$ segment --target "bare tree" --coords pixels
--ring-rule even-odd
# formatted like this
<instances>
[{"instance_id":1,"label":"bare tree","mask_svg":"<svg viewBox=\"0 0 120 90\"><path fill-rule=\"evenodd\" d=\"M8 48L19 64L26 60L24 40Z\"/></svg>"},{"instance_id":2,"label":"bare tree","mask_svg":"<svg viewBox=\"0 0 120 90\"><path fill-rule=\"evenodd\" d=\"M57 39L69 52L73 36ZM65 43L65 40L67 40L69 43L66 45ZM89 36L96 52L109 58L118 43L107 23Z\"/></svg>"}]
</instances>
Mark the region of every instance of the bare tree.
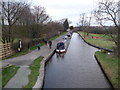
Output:
<instances>
[{"instance_id":1,"label":"bare tree","mask_svg":"<svg viewBox=\"0 0 120 90\"><path fill-rule=\"evenodd\" d=\"M98 24L102 26L104 26L105 20L104 19L104 15L103 15L97 10L95 10L94 13L95 18Z\"/></svg>"},{"instance_id":2,"label":"bare tree","mask_svg":"<svg viewBox=\"0 0 120 90\"><path fill-rule=\"evenodd\" d=\"M89 35L89 31L88 31L91 25L91 23L93 12L91 11L89 16L87 18L88 25L87 28L87 37Z\"/></svg>"},{"instance_id":3,"label":"bare tree","mask_svg":"<svg viewBox=\"0 0 120 90\"><path fill-rule=\"evenodd\" d=\"M120 26L120 0L118 3L118 23Z\"/></svg>"},{"instance_id":4,"label":"bare tree","mask_svg":"<svg viewBox=\"0 0 120 90\"><path fill-rule=\"evenodd\" d=\"M31 39L40 38L42 35L41 34L46 31L44 30L43 29L44 24L45 24L50 21L50 19L48 15L47 15L45 10L44 8L39 6L35 6L33 9L29 6L27 7L24 8L23 6L23 10L24 9L23 13L19 19L16 24L19 28L17 30L19 34L17 35L20 35L16 37L20 38L25 39L23 38Z\"/></svg>"},{"instance_id":5,"label":"bare tree","mask_svg":"<svg viewBox=\"0 0 120 90\"><path fill-rule=\"evenodd\" d=\"M26 7L27 5L27 4L20 2L12 2L6 1L8 2L2 2L2 8L3 12L2 10L3 14L3 19L4 17L3 22L3 26L5 21L6 26L7 24L8 26L8 40L9 38L8 42L9 42L13 41L11 39L11 31L14 24L16 23L23 13L23 8L21 7Z\"/></svg>"},{"instance_id":6,"label":"bare tree","mask_svg":"<svg viewBox=\"0 0 120 90\"><path fill-rule=\"evenodd\" d=\"M19 25L28 25L36 23L35 22L35 17L31 11L31 10L30 6L26 7L22 7L24 11L23 12L23 13L19 19L16 24Z\"/></svg>"},{"instance_id":7,"label":"bare tree","mask_svg":"<svg viewBox=\"0 0 120 90\"><path fill-rule=\"evenodd\" d=\"M79 29L83 31L83 32L88 31L86 30L89 25L90 27L91 21L91 17L92 19L91 15L89 18L85 13L83 13L81 14L80 15L79 21L78 26L79 24ZM85 34L84 32L84 36L85 38ZM88 32L87 35L89 35Z\"/></svg>"},{"instance_id":8,"label":"bare tree","mask_svg":"<svg viewBox=\"0 0 120 90\"><path fill-rule=\"evenodd\" d=\"M49 27L47 31L49 31L47 35L49 39L50 38L54 36L59 35L59 31L60 33L63 29L64 31L64 29L63 25L58 22L51 21L53 22L49 22L47 25L47 27Z\"/></svg>"},{"instance_id":9,"label":"bare tree","mask_svg":"<svg viewBox=\"0 0 120 90\"><path fill-rule=\"evenodd\" d=\"M81 13L83 14L80 14L79 22L79 26L85 26L86 24L85 16L86 18L85 13Z\"/></svg>"},{"instance_id":10,"label":"bare tree","mask_svg":"<svg viewBox=\"0 0 120 90\"><path fill-rule=\"evenodd\" d=\"M91 27L91 22L93 13L91 10L90 15L88 18L89 27L90 25Z\"/></svg>"},{"instance_id":11,"label":"bare tree","mask_svg":"<svg viewBox=\"0 0 120 90\"><path fill-rule=\"evenodd\" d=\"M46 23L52 20L50 18L46 13L45 8L40 6L34 6L34 11L33 12L35 16L35 20L37 24L41 24Z\"/></svg>"},{"instance_id":12,"label":"bare tree","mask_svg":"<svg viewBox=\"0 0 120 90\"><path fill-rule=\"evenodd\" d=\"M120 27L118 17L117 18L118 13L120 10L118 7L119 5L117 4L119 3L112 0L103 0L100 2L99 3L98 9L95 11L95 16L97 21L98 21L100 25L105 26L105 23L102 22L111 21L113 23L116 28L117 34L116 32L117 36L116 34L117 37L113 37L116 35L113 36L111 33L110 35L117 46L118 54L120 57Z\"/></svg>"},{"instance_id":13,"label":"bare tree","mask_svg":"<svg viewBox=\"0 0 120 90\"><path fill-rule=\"evenodd\" d=\"M32 35L35 33L31 33L35 30L36 30L36 26L35 17L33 13L32 14L30 6L26 7L23 7L24 9L23 13L17 22L16 25L16 26L20 27L15 31L18 31L19 34L15 37L18 37L25 39L23 38L29 38L29 39L33 37L34 36L38 36L36 35ZM39 32L39 31L38 30L38 32ZM18 35L19 35L20 36L18 36Z\"/></svg>"}]
</instances>

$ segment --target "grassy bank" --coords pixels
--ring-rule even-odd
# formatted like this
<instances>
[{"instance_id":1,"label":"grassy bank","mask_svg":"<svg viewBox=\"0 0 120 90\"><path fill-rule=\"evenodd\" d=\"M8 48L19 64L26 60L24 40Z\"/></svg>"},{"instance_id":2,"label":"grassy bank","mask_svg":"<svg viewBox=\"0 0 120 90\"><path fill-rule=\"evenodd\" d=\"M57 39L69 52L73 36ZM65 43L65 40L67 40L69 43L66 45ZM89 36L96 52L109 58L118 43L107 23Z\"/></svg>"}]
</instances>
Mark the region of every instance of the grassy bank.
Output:
<instances>
[{"instance_id":1,"label":"grassy bank","mask_svg":"<svg viewBox=\"0 0 120 90\"><path fill-rule=\"evenodd\" d=\"M31 72L28 77L29 79L29 83L25 86L22 88L32 88L35 84L37 80L37 78L39 74L40 64L43 59L43 57L38 57L40 58L35 59L33 63L29 68L30 68Z\"/></svg>"},{"instance_id":2,"label":"grassy bank","mask_svg":"<svg viewBox=\"0 0 120 90\"><path fill-rule=\"evenodd\" d=\"M85 32L85 36L83 32L79 32L82 36L82 38L83 36L85 40L90 43L97 46L104 48L112 49L117 46L115 44L114 42L113 42L111 37L109 35L99 34L91 34L90 32L89 37L88 35L87 37Z\"/></svg>"},{"instance_id":3,"label":"grassy bank","mask_svg":"<svg viewBox=\"0 0 120 90\"><path fill-rule=\"evenodd\" d=\"M114 46L115 48L115 43L111 41L104 40L98 39L85 39L86 41L94 45L98 46L109 49L113 49Z\"/></svg>"},{"instance_id":4,"label":"grassy bank","mask_svg":"<svg viewBox=\"0 0 120 90\"><path fill-rule=\"evenodd\" d=\"M120 75L119 73L118 75L118 62L118 58L113 55L109 55L105 53L101 52L96 52L96 55L104 70L111 82L115 88L118 88L118 83L119 81L118 76L119 74Z\"/></svg>"},{"instance_id":5,"label":"grassy bank","mask_svg":"<svg viewBox=\"0 0 120 90\"><path fill-rule=\"evenodd\" d=\"M6 58L2 59L3 60L16 57L24 55L28 53L30 51L27 50L25 50L21 52L18 52L14 54L13 55Z\"/></svg>"},{"instance_id":6,"label":"grassy bank","mask_svg":"<svg viewBox=\"0 0 120 90\"><path fill-rule=\"evenodd\" d=\"M30 48L30 51L37 49L37 46L34 46ZM45 43L40 43L40 46L43 46L44 44Z\"/></svg>"},{"instance_id":7,"label":"grassy bank","mask_svg":"<svg viewBox=\"0 0 120 90\"><path fill-rule=\"evenodd\" d=\"M102 40L102 38L105 39L112 39L111 36L103 34L99 34L89 33L88 36L91 37L91 36L96 37L100 37ZM87 37L87 33L85 32L80 32L81 35Z\"/></svg>"},{"instance_id":8,"label":"grassy bank","mask_svg":"<svg viewBox=\"0 0 120 90\"><path fill-rule=\"evenodd\" d=\"M19 68L20 67L16 66L12 65L13 66L9 66L3 69L2 72L2 87L4 87L7 83L16 73Z\"/></svg>"}]
</instances>

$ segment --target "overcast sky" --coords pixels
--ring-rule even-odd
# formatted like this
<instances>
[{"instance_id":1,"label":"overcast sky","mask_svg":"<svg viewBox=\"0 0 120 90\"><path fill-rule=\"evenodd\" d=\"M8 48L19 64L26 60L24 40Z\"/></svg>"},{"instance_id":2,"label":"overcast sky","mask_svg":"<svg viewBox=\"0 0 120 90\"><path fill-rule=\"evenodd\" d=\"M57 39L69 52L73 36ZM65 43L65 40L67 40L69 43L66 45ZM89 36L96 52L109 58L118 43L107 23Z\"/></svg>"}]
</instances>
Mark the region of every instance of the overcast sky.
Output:
<instances>
[{"instance_id":1,"label":"overcast sky","mask_svg":"<svg viewBox=\"0 0 120 90\"><path fill-rule=\"evenodd\" d=\"M27 0L33 4L31 5L39 5L46 8L47 15L48 13L52 18L52 20L58 20L66 18L72 22L72 25L77 25L75 24L79 22L79 20L80 14L84 13L88 14L95 9L96 9L97 5L100 0ZM96 25L96 24L93 18L92 20L92 25ZM19 0L21 1L23 0Z\"/></svg>"},{"instance_id":2,"label":"overcast sky","mask_svg":"<svg viewBox=\"0 0 120 90\"><path fill-rule=\"evenodd\" d=\"M79 17L81 13L88 13L86 14L90 13L94 8L95 10L96 5L99 0L31 0L33 5L40 5L46 8L47 15L48 13L52 18L52 20L59 20L64 18L68 18L68 20L72 21L72 24L75 25L76 25L77 22L78 24Z\"/></svg>"}]
</instances>

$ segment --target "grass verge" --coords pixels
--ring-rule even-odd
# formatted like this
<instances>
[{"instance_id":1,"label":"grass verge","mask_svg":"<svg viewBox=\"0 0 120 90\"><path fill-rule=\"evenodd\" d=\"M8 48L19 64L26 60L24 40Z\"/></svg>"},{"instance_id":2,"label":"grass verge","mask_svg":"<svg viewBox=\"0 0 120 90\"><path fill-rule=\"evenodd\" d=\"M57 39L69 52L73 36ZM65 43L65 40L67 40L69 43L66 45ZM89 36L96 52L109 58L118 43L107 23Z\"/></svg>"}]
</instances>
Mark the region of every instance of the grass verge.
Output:
<instances>
[{"instance_id":1,"label":"grass verge","mask_svg":"<svg viewBox=\"0 0 120 90\"><path fill-rule=\"evenodd\" d=\"M112 39L110 35L100 34L89 33L89 37L93 36L94 37L99 37L105 39ZM85 32L81 32L79 33L83 36L87 36L87 33Z\"/></svg>"},{"instance_id":2,"label":"grass verge","mask_svg":"<svg viewBox=\"0 0 120 90\"><path fill-rule=\"evenodd\" d=\"M87 42L100 47L110 49L114 49L112 48L116 47L115 43L113 42L110 36L102 34L93 34L89 33L89 36L86 36L86 38L84 38ZM90 37L92 36L96 36L101 38L95 39ZM83 37L84 37L84 33L83 32L79 32L82 36Z\"/></svg>"},{"instance_id":3,"label":"grass verge","mask_svg":"<svg viewBox=\"0 0 120 90\"><path fill-rule=\"evenodd\" d=\"M118 75L119 75L120 77L120 73L118 74L118 58L113 55L109 55L105 53L99 51L95 53L98 59L98 60L102 66L105 72L110 80L114 87L114 88L118 88L119 83L118 85L119 80Z\"/></svg>"},{"instance_id":4,"label":"grass verge","mask_svg":"<svg viewBox=\"0 0 120 90\"><path fill-rule=\"evenodd\" d=\"M37 49L37 46L36 45L32 47L31 46L30 51ZM45 43L40 43L40 46L43 46L44 44Z\"/></svg>"},{"instance_id":5,"label":"grass verge","mask_svg":"<svg viewBox=\"0 0 120 90\"><path fill-rule=\"evenodd\" d=\"M16 73L19 68L20 67L16 66L12 65L13 66L9 66L3 69L1 74L0 77L2 74L2 87L4 87L7 83Z\"/></svg>"},{"instance_id":6,"label":"grass verge","mask_svg":"<svg viewBox=\"0 0 120 90\"><path fill-rule=\"evenodd\" d=\"M28 77L29 79L29 83L25 86L22 88L32 88L35 84L37 80L37 78L39 75L40 64L43 59L43 57L41 55L40 57L34 60L33 64L29 67L31 71L31 72Z\"/></svg>"},{"instance_id":7,"label":"grass verge","mask_svg":"<svg viewBox=\"0 0 120 90\"><path fill-rule=\"evenodd\" d=\"M116 44L112 41L103 40L99 39L85 39L86 41L94 45L99 46L104 48L113 49L113 48L115 45Z\"/></svg>"},{"instance_id":8,"label":"grass verge","mask_svg":"<svg viewBox=\"0 0 120 90\"><path fill-rule=\"evenodd\" d=\"M28 53L30 51L27 50L25 50L21 52L17 52L11 56L8 57L1 60L4 60L16 57L24 55Z\"/></svg>"}]
</instances>

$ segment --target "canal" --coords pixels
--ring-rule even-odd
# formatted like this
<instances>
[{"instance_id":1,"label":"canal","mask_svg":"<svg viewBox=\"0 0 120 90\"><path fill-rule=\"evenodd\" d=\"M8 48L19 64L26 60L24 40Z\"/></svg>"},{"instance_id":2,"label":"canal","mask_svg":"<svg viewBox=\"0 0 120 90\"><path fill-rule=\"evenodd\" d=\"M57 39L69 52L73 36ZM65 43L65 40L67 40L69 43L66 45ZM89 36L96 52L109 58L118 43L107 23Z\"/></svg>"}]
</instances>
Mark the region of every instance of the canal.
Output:
<instances>
[{"instance_id":1,"label":"canal","mask_svg":"<svg viewBox=\"0 0 120 90\"><path fill-rule=\"evenodd\" d=\"M60 55L54 54L47 64L45 69L45 77L44 84L43 88L109 88L111 87L103 73L100 68L96 60L95 59L94 54L98 49L95 48L90 46L83 41L81 37L77 33L73 33L69 46L67 51L64 55Z\"/></svg>"}]
</instances>

